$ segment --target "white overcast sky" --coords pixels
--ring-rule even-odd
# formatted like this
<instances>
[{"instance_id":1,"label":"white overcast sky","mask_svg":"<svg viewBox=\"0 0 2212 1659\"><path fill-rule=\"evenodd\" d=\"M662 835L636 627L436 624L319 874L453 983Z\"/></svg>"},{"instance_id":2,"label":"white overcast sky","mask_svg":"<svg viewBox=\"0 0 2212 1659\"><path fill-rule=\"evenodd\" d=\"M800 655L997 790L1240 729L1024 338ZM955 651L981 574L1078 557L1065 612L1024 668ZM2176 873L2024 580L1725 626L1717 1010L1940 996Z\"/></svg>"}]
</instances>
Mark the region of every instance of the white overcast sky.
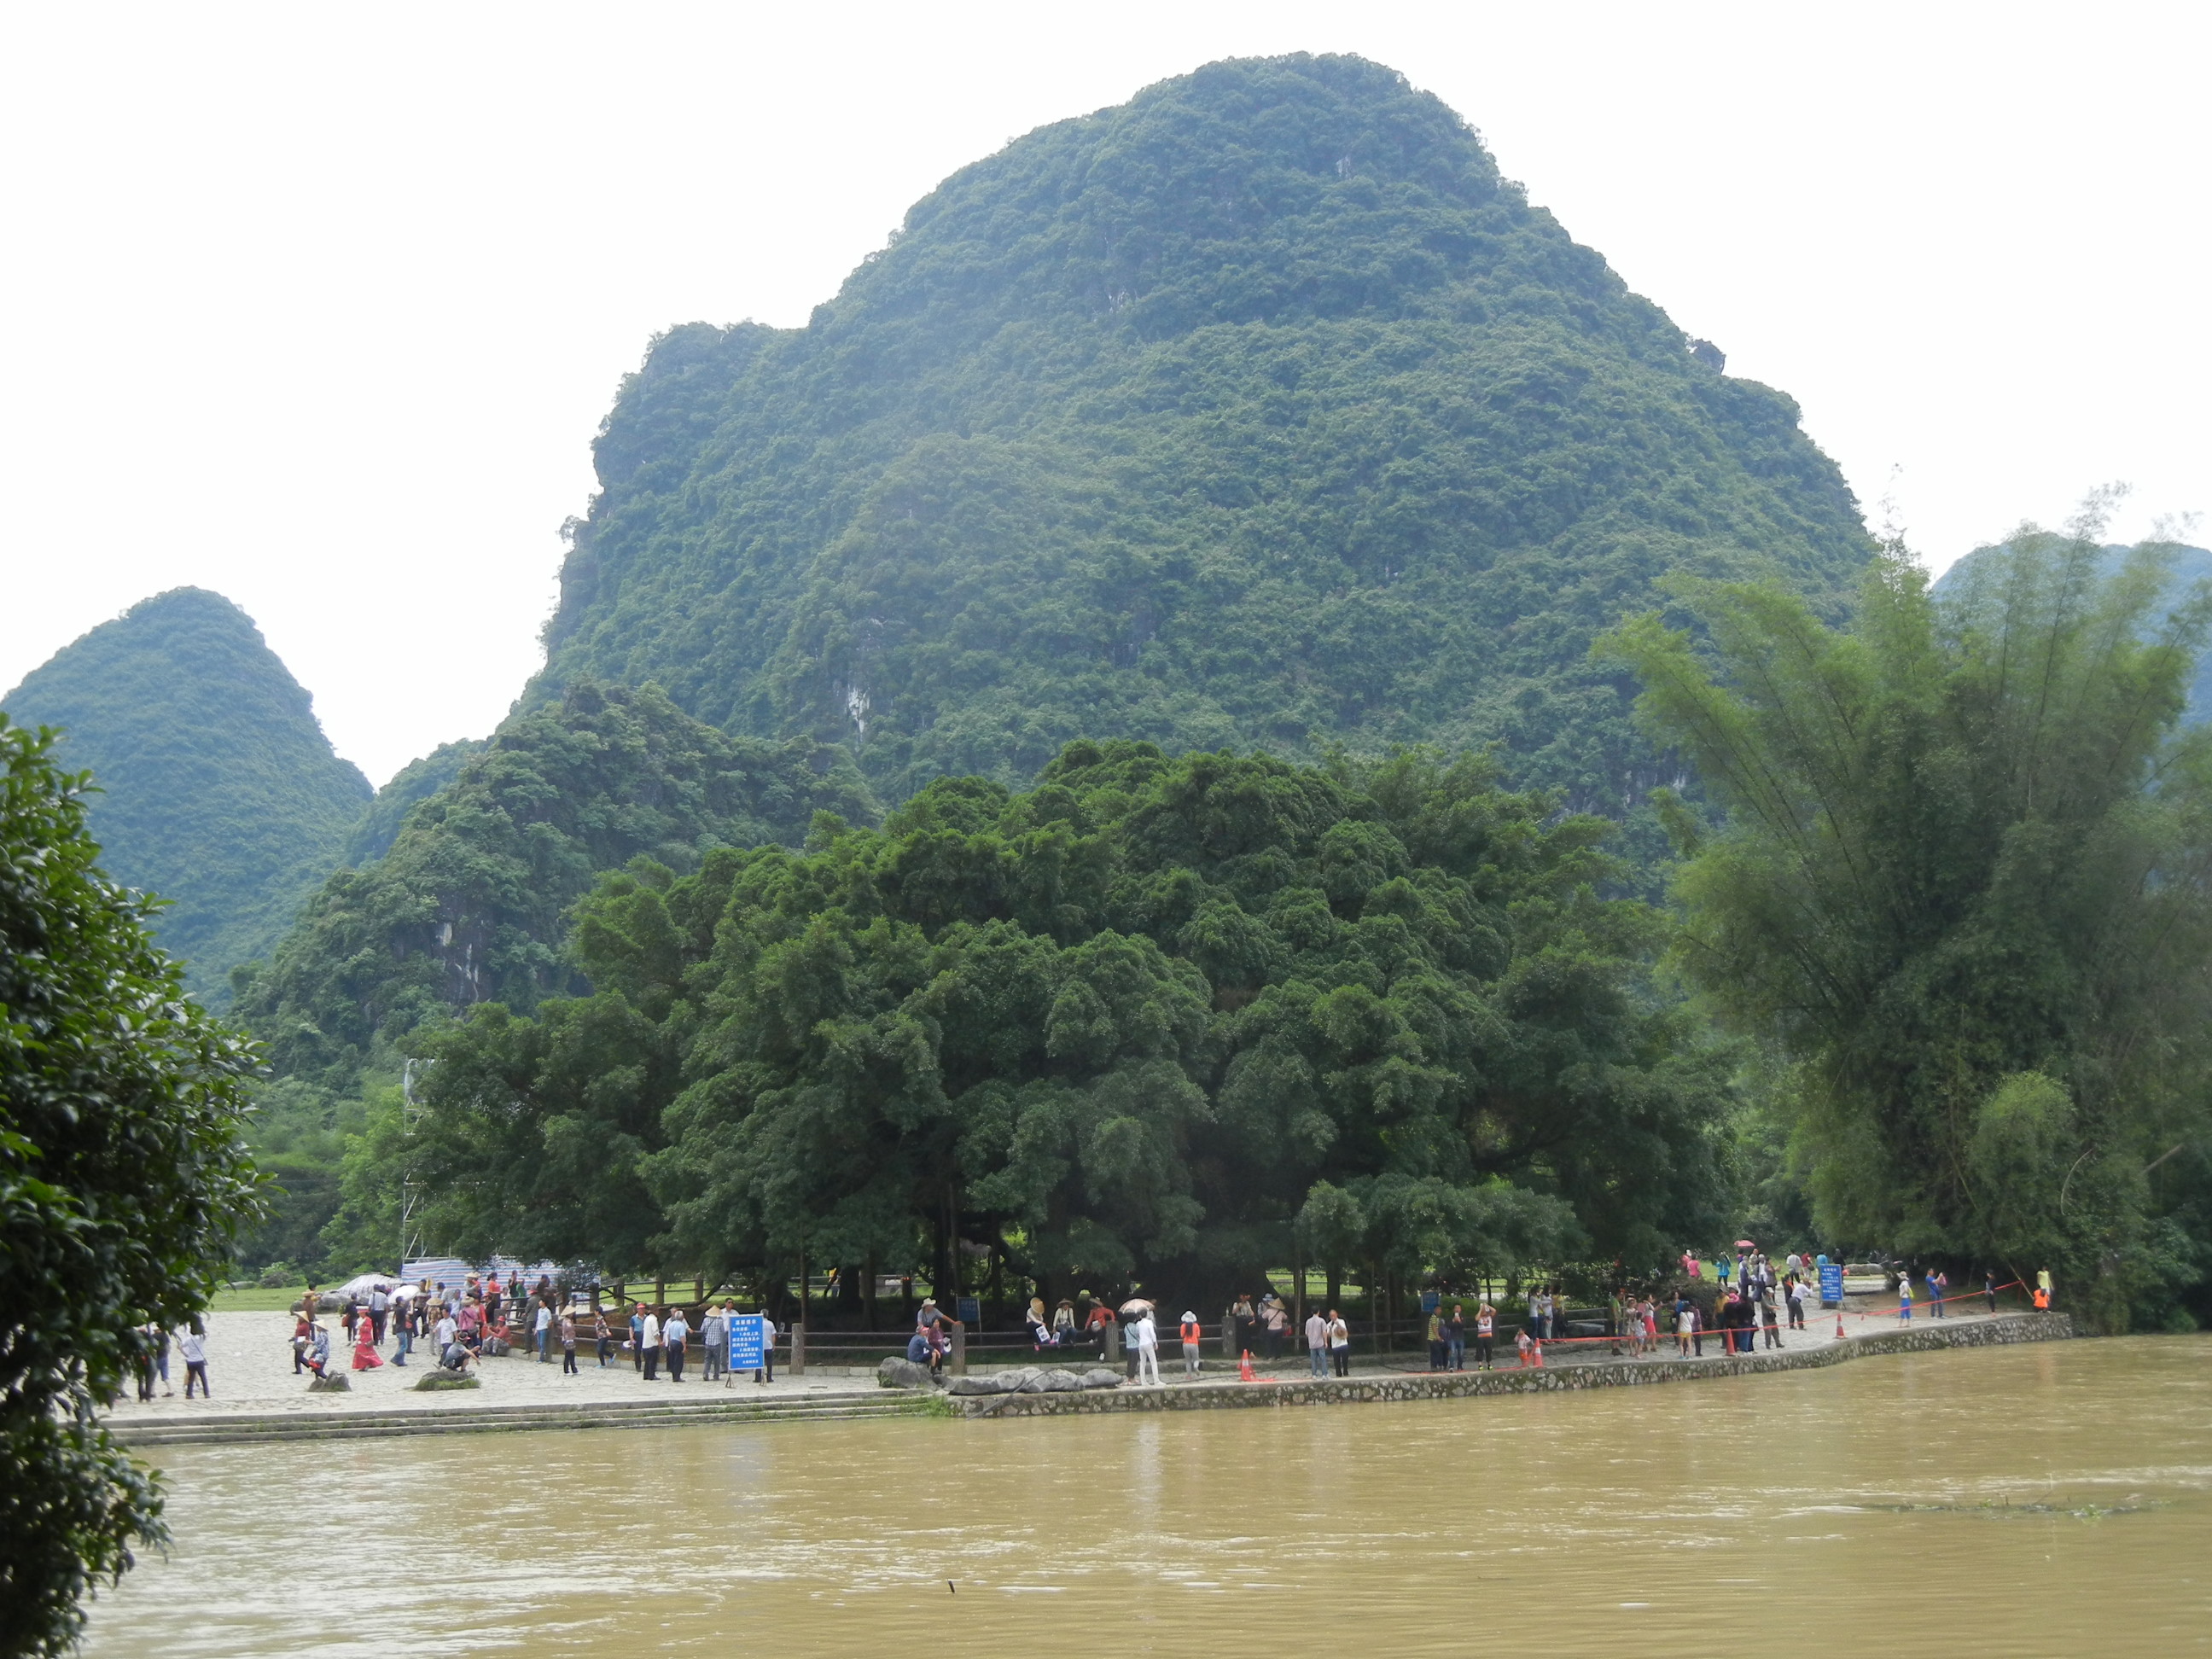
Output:
<instances>
[{"instance_id":1,"label":"white overcast sky","mask_svg":"<svg viewBox=\"0 0 2212 1659\"><path fill-rule=\"evenodd\" d=\"M337 748L378 781L439 742L489 731L534 667L562 550L557 531L591 493L588 441L653 331L689 319L799 325L939 179L1019 134L1222 56L1351 50L1395 66L1480 128L1507 173L1686 329L1723 346L1732 371L1787 389L1869 507L1884 496L1933 566L2029 517L2051 522L2104 480L2135 486L2117 534L2212 506L2207 283L2207 7L2112 4L1206 4L1103 5L11 6L0 14L0 690L88 628L163 588L198 584L240 603L309 690Z\"/></svg>"}]
</instances>

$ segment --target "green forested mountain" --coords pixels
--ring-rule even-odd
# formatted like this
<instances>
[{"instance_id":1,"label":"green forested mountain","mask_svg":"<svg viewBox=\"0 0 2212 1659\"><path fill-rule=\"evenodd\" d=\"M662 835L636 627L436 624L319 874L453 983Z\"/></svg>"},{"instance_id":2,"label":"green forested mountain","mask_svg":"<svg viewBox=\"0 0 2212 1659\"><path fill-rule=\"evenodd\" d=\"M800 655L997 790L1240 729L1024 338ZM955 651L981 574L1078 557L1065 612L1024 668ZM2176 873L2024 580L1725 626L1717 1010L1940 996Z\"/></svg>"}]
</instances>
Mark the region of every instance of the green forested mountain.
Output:
<instances>
[{"instance_id":1,"label":"green forested mountain","mask_svg":"<svg viewBox=\"0 0 2212 1659\"><path fill-rule=\"evenodd\" d=\"M447 1008L495 1000L520 1009L573 982L558 958L565 912L599 873L641 855L686 870L714 848L802 840L817 811L867 819L873 807L848 757L801 738L780 744L727 736L682 714L653 686L631 690L578 680L562 701L513 719L442 787L411 806L381 859L330 875L270 961L240 971L238 1014L268 1042L280 1076L348 1087L378 1043Z\"/></svg>"},{"instance_id":2,"label":"green forested mountain","mask_svg":"<svg viewBox=\"0 0 2212 1659\"><path fill-rule=\"evenodd\" d=\"M469 761L483 752L488 745L483 739L461 739L444 744L402 768L377 792L375 799L354 827L345 848L343 863L358 866L380 858L390 849L404 819L413 807L454 780Z\"/></svg>"},{"instance_id":3,"label":"green forested mountain","mask_svg":"<svg viewBox=\"0 0 2212 1659\"><path fill-rule=\"evenodd\" d=\"M736 732L842 741L887 799L948 772L1026 781L1074 736L1147 738L1175 750L1233 744L1299 754L1417 739L1508 745L1510 776L1566 787L1576 803L1617 812L1649 775L1620 686L1584 663L1594 631L1648 600L1662 572L1771 570L1832 610L1872 550L1838 472L1802 434L1787 396L1735 378L1506 179L1460 117L1389 70L1356 58L1300 57L1218 63L1110 109L1041 129L949 179L801 329L689 325L663 336L623 389L595 445L602 489L567 561L539 699L580 675L662 684L684 709Z\"/></svg>"},{"instance_id":4,"label":"green forested mountain","mask_svg":"<svg viewBox=\"0 0 2212 1659\"><path fill-rule=\"evenodd\" d=\"M230 968L272 947L318 883L334 868L373 792L358 769L336 757L313 713L311 701L243 612L219 594L184 587L149 599L63 649L0 702L18 724L64 728L58 759L71 770L89 769L100 789L89 814L106 869L118 879L172 902L155 923L161 947L185 963L187 988L216 1004L228 1000Z\"/></svg>"}]
</instances>

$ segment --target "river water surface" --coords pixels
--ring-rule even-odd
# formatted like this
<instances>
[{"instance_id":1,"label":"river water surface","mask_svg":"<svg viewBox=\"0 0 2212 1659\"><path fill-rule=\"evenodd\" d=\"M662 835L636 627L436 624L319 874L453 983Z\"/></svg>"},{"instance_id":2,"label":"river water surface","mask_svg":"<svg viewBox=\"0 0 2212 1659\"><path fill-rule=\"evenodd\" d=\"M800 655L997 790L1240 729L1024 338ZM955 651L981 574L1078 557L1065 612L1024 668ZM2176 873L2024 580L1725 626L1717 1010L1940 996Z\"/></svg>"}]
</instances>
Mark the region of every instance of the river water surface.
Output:
<instances>
[{"instance_id":1,"label":"river water surface","mask_svg":"<svg viewBox=\"0 0 2212 1659\"><path fill-rule=\"evenodd\" d=\"M88 1646L93 1656L427 1655L507 1649L625 1658L659 1652L788 1655L1222 1653L1618 1655L1630 1650L1820 1656L2149 1654L2212 1649L2212 1337L2047 1344L1865 1358L1822 1370L1641 1389L1399 1405L975 1422L905 1419L163 1449L177 1545L98 1601Z\"/></svg>"}]
</instances>

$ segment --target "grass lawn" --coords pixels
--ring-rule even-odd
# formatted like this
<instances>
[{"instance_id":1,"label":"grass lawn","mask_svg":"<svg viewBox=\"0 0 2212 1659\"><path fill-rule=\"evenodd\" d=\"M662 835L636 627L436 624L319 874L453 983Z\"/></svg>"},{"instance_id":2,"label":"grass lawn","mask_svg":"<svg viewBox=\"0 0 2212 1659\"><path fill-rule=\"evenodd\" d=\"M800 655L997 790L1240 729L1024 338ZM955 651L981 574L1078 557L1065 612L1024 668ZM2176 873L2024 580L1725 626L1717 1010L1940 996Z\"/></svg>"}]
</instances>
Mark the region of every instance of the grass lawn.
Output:
<instances>
[{"instance_id":1,"label":"grass lawn","mask_svg":"<svg viewBox=\"0 0 2212 1659\"><path fill-rule=\"evenodd\" d=\"M222 1290L216 1292L211 1303L211 1310L220 1312L241 1311L280 1311L295 1304L305 1292L305 1283L289 1287L269 1288L251 1287Z\"/></svg>"}]
</instances>

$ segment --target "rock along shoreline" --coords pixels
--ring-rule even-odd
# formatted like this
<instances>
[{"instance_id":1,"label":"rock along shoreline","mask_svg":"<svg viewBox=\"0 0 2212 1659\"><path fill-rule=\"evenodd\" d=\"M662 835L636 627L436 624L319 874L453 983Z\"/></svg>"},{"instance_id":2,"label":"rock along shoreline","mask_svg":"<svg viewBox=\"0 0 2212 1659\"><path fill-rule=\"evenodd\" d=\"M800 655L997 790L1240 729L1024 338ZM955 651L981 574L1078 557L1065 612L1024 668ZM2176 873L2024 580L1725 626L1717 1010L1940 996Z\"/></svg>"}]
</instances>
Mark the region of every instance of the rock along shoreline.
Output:
<instances>
[{"instance_id":1,"label":"rock along shoreline","mask_svg":"<svg viewBox=\"0 0 2212 1659\"><path fill-rule=\"evenodd\" d=\"M1698 1359L1655 1358L1444 1374L1422 1373L1252 1382L1228 1380L1165 1388L1119 1388L1109 1391L994 1395L952 1399L950 1402L965 1418L1009 1418L1115 1412L1261 1408L1403 1401L1666 1383L1816 1368L1868 1357L1948 1348L2069 1340L2077 1334L2069 1314L2045 1312L1942 1322L1859 1336L1821 1347Z\"/></svg>"}]
</instances>

